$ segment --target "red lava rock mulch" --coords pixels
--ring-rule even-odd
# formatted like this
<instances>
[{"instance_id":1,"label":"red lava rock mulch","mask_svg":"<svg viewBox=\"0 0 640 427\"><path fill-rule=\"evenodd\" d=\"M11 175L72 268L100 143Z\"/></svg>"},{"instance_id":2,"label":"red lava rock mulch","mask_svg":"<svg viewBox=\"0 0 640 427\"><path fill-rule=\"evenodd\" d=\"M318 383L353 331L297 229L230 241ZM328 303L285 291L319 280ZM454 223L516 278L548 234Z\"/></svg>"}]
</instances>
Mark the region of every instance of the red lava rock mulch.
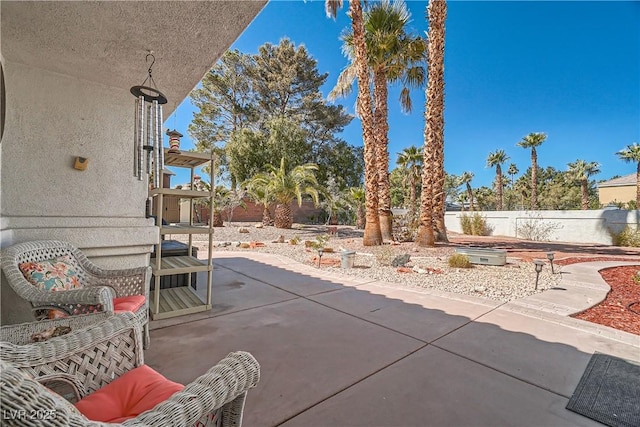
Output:
<instances>
[{"instance_id":1,"label":"red lava rock mulch","mask_svg":"<svg viewBox=\"0 0 640 427\"><path fill-rule=\"evenodd\" d=\"M576 318L607 326L634 334L640 335L640 285L634 281L634 277L639 269L639 266L622 266L613 268L605 269L600 272L603 278L610 286L611 290L604 301L597 305L587 310L572 316Z\"/></svg>"}]
</instances>

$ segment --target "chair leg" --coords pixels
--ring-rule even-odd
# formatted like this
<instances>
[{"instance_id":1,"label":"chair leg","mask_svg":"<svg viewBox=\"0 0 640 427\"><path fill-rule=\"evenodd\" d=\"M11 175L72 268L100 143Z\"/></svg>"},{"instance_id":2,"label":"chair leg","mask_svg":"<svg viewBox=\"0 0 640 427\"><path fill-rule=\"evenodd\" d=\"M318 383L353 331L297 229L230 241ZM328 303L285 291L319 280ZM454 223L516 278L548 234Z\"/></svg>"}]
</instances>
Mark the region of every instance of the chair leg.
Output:
<instances>
[{"instance_id":1,"label":"chair leg","mask_svg":"<svg viewBox=\"0 0 640 427\"><path fill-rule=\"evenodd\" d=\"M147 350L150 346L150 342L149 325L148 321L146 322L144 326L143 331L143 349Z\"/></svg>"}]
</instances>

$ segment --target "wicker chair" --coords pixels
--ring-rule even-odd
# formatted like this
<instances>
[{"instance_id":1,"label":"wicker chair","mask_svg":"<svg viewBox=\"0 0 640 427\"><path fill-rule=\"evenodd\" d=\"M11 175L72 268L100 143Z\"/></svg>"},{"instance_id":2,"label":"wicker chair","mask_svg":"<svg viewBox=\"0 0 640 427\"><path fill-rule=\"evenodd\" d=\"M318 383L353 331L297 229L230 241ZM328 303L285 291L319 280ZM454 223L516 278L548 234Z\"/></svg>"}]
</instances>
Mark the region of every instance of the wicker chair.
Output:
<instances>
[{"instance_id":1,"label":"wicker chair","mask_svg":"<svg viewBox=\"0 0 640 427\"><path fill-rule=\"evenodd\" d=\"M100 306L105 312L114 313L114 299L139 295L145 296L145 303L134 312L138 321L144 328L144 347L148 349L149 343L148 321L149 287L152 269L148 266L131 269L115 270L105 270L90 262L82 252L67 242L48 240L46 241L35 241L17 244L3 250L1 265L9 284L20 297L31 303L34 312L41 313L51 309L60 310L71 316L76 306ZM74 267L79 285L77 289L52 292L40 289L27 280L20 269L22 263L36 263L50 260L62 256L68 256Z\"/></svg>"},{"instance_id":2,"label":"wicker chair","mask_svg":"<svg viewBox=\"0 0 640 427\"><path fill-rule=\"evenodd\" d=\"M143 352L141 346L141 329L130 312L99 318L95 315L10 326L11 330L3 330L2 338L10 338L15 342L0 342L0 399L3 410L3 424L21 426L41 425L62 426L116 425L90 421L74 409L67 401L44 386L51 387L58 382L71 386L78 400L99 390L131 370L143 365ZM240 426L247 391L259 382L260 367L250 353L234 351L203 375L153 408L123 422L123 426L190 426L195 425ZM25 344L33 332L54 325L71 325L72 331L68 334L44 342Z\"/></svg>"}]
</instances>

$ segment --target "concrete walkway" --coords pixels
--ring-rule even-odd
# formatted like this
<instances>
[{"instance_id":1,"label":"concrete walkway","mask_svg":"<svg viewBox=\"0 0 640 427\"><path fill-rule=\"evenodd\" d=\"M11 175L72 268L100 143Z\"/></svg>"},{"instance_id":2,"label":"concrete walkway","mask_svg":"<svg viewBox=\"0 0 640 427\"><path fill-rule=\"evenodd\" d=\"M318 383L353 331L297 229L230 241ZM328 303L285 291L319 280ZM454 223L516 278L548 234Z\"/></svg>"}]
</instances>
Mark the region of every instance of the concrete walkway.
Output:
<instances>
[{"instance_id":1,"label":"concrete walkway","mask_svg":"<svg viewBox=\"0 0 640 427\"><path fill-rule=\"evenodd\" d=\"M267 254L222 252L216 254L214 274L214 306L211 312L152 322L151 347L144 355L148 364L175 381L188 383L232 350L249 350L261 363L262 377L258 386L248 394L244 426L538 426L597 425L601 424L564 409L592 354L597 351L640 362L640 337L564 316L560 308L578 304L580 289L592 300L598 299L591 292L601 276L564 267L559 297L537 303L532 297L511 304L452 294L410 290L376 281L359 280L319 270L286 258Z\"/></svg>"}]
</instances>

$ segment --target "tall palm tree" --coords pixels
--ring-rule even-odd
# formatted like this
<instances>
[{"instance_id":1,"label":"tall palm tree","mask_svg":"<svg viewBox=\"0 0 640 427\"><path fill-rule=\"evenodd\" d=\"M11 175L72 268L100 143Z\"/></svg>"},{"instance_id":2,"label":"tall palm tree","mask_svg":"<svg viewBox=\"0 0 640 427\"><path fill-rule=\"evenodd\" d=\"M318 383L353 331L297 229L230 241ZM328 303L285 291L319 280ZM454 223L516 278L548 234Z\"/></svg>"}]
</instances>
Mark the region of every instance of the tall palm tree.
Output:
<instances>
[{"instance_id":1,"label":"tall palm tree","mask_svg":"<svg viewBox=\"0 0 640 427\"><path fill-rule=\"evenodd\" d=\"M447 5L445 0L430 0L427 7L428 25L427 70L428 82L426 94L422 185L420 223L416 239L416 243L421 246L433 246L435 241L434 224L440 240L447 240L444 222L445 203L444 184L445 180L444 163L444 59L445 33L445 24L447 13Z\"/></svg>"},{"instance_id":2,"label":"tall palm tree","mask_svg":"<svg viewBox=\"0 0 640 427\"><path fill-rule=\"evenodd\" d=\"M497 150L494 152L490 153L487 159L487 167L495 167L496 173L496 181L497 209L500 212L503 208L503 176L501 166L504 163L509 159L504 150Z\"/></svg>"},{"instance_id":3,"label":"tall palm tree","mask_svg":"<svg viewBox=\"0 0 640 427\"><path fill-rule=\"evenodd\" d=\"M519 169L517 168L516 164L512 163L513 164L510 164L507 172L511 177L511 186L513 189L514 181L514 176L519 173Z\"/></svg>"},{"instance_id":4,"label":"tall palm tree","mask_svg":"<svg viewBox=\"0 0 640 427\"><path fill-rule=\"evenodd\" d=\"M271 165L267 165L267 172L262 172L251 178L248 187L258 188L261 193L269 195L276 204L274 219L274 225L278 228L291 228L293 221L291 206L292 200L297 199L298 205L301 206L303 195L310 195L313 199L316 206L319 201L319 193L320 187L315 176L315 172L318 168L316 164L309 163L297 166L287 172L285 164L285 158L282 157L279 169Z\"/></svg>"},{"instance_id":5,"label":"tall palm tree","mask_svg":"<svg viewBox=\"0 0 640 427\"><path fill-rule=\"evenodd\" d=\"M568 176L571 180L580 182L581 188L581 210L588 210L589 204L588 181L590 176L594 175L600 172L599 165L597 162L590 162L588 163L583 160L577 160L574 162L569 164Z\"/></svg>"},{"instance_id":6,"label":"tall palm tree","mask_svg":"<svg viewBox=\"0 0 640 427\"><path fill-rule=\"evenodd\" d=\"M624 161L629 163L634 162L637 164L636 177L636 206L640 209L640 144L634 142L632 145L629 145L625 148L616 153L620 159Z\"/></svg>"},{"instance_id":7,"label":"tall palm tree","mask_svg":"<svg viewBox=\"0 0 640 427\"><path fill-rule=\"evenodd\" d=\"M422 151L414 146L410 146L398 154L397 164L403 169L406 181L410 191L410 208L412 212L416 212L417 208L416 204L417 198L417 186L421 178L423 158L422 157Z\"/></svg>"},{"instance_id":8,"label":"tall palm tree","mask_svg":"<svg viewBox=\"0 0 640 427\"><path fill-rule=\"evenodd\" d=\"M425 79L424 63L425 41L419 36L410 35L406 30L411 16L403 0L397 0L392 3L388 0L384 0L376 3L364 13L364 27L368 64L373 76L374 119L378 176L378 190L380 225L383 240L393 240L389 173L388 132L388 83L402 82L403 86L400 101L403 111L410 112L412 107L409 88L422 86ZM335 87L330 94L329 98L335 98L349 93L355 77L352 62L341 74ZM353 32L343 36L345 53L353 62Z\"/></svg>"},{"instance_id":9,"label":"tall palm tree","mask_svg":"<svg viewBox=\"0 0 640 427\"><path fill-rule=\"evenodd\" d=\"M363 15L361 1L350 1L350 15L352 26L354 54L358 83L357 112L362 121L364 148L366 203L366 221L363 239L363 246L382 245L382 239L378 209L378 172L376 158L376 145L372 104L371 99L369 74L368 70ZM327 16L335 19L338 9L342 7L342 0L326 0L325 4Z\"/></svg>"},{"instance_id":10,"label":"tall palm tree","mask_svg":"<svg viewBox=\"0 0 640 427\"><path fill-rule=\"evenodd\" d=\"M472 189L470 184L474 176L475 175L471 172L465 171L460 177L460 181L461 185L463 184L466 186L467 194L470 205L470 211L474 211L474 197Z\"/></svg>"},{"instance_id":11,"label":"tall palm tree","mask_svg":"<svg viewBox=\"0 0 640 427\"><path fill-rule=\"evenodd\" d=\"M537 174L538 170L537 163L537 156L536 147L540 146L545 141L547 137L545 133L540 132L538 133L531 133L522 138L516 145L526 149L531 148L531 161L532 167L531 180L531 210L537 210Z\"/></svg>"}]
</instances>

